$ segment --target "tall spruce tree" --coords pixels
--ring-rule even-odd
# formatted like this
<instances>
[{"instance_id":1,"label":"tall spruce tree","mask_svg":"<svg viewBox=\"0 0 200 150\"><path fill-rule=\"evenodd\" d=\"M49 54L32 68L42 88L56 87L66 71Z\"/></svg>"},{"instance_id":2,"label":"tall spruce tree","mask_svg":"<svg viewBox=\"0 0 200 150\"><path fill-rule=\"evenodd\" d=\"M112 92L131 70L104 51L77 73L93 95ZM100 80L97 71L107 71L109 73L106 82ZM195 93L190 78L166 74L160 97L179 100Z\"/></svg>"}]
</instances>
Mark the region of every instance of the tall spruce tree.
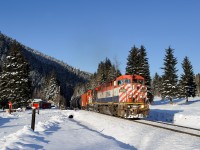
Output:
<instances>
[{"instance_id":1,"label":"tall spruce tree","mask_svg":"<svg viewBox=\"0 0 200 150\"><path fill-rule=\"evenodd\" d=\"M197 91L196 92L197 96L200 96L200 74L196 74L195 77L196 89Z\"/></svg>"},{"instance_id":2,"label":"tall spruce tree","mask_svg":"<svg viewBox=\"0 0 200 150\"><path fill-rule=\"evenodd\" d=\"M97 85L98 85L102 84L106 82L106 74L105 65L103 61L101 61L98 66L97 73L97 77L96 75L97 80L96 78Z\"/></svg>"},{"instance_id":3,"label":"tall spruce tree","mask_svg":"<svg viewBox=\"0 0 200 150\"><path fill-rule=\"evenodd\" d=\"M195 77L193 72L193 68L190 61L189 62L189 58L186 56L183 61L182 66L183 70L183 74L181 75L180 84L180 93L182 97L186 97L186 102L188 102L188 97L193 97L195 96L196 88L196 84L194 80L194 76Z\"/></svg>"},{"instance_id":4,"label":"tall spruce tree","mask_svg":"<svg viewBox=\"0 0 200 150\"><path fill-rule=\"evenodd\" d=\"M177 77L177 72L178 70L176 68L177 60L174 56L174 48L173 50L170 46L167 50L166 48L166 54L164 60L164 67L162 68L164 71L164 73L162 77L162 83L161 94L163 98L168 98L172 104L173 101L171 100L178 95L177 91L178 91L177 85L178 75Z\"/></svg>"},{"instance_id":5,"label":"tall spruce tree","mask_svg":"<svg viewBox=\"0 0 200 150\"><path fill-rule=\"evenodd\" d=\"M150 72L148 60L146 50L144 46L141 46L140 50L139 48L139 63L140 61L139 66L139 74L145 78L146 84L146 85L150 86L151 85L151 81Z\"/></svg>"},{"instance_id":6,"label":"tall spruce tree","mask_svg":"<svg viewBox=\"0 0 200 150\"><path fill-rule=\"evenodd\" d=\"M162 79L158 74L159 73L155 73L155 74L152 81L152 91L154 96L160 96L160 92Z\"/></svg>"},{"instance_id":7,"label":"tall spruce tree","mask_svg":"<svg viewBox=\"0 0 200 150\"><path fill-rule=\"evenodd\" d=\"M22 47L15 41L14 41L10 47L9 50L10 54L6 57L6 60L4 64L3 63L2 72L0 78L0 93L1 99L3 99L14 103L16 106L17 107L28 104L27 103L27 101L30 97L30 93L31 93L30 89L29 70L29 66L27 62L21 52Z\"/></svg>"},{"instance_id":8,"label":"tall spruce tree","mask_svg":"<svg viewBox=\"0 0 200 150\"><path fill-rule=\"evenodd\" d=\"M105 73L104 71L106 78L107 79L105 79L107 84L109 82L113 79L113 76L112 65L110 59L106 58L105 60L104 67Z\"/></svg>"},{"instance_id":9,"label":"tall spruce tree","mask_svg":"<svg viewBox=\"0 0 200 150\"><path fill-rule=\"evenodd\" d=\"M151 85L151 80L149 66L147 55L145 47L142 44L139 50L139 63L138 72L143 78L144 76L145 82L146 87L147 85L147 96L149 100L150 104L153 100L153 95Z\"/></svg>"},{"instance_id":10,"label":"tall spruce tree","mask_svg":"<svg viewBox=\"0 0 200 150\"><path fill-rule=\"evenodd\" d=\"M134 48L133 46L129 52L128 58L127 59L126 74L135 75L133 74L138 74L139 70L139 50L138 48L134 46Z\"/></svg>"},{"instance_id":11,"label":"tall spruce tree","mask_svg":"<svg viewBox=\"0 0 200 150\"><path fill-rule=\"evenodd\" d=\"M145 84L148 88L148 92L147 90L148 95L147 96L150 102L154 101L153 100L153 95L151 89L151 80L149 66L146 50L144 46L142 44L139 50L135 45L130 51L127 60L126 74L130 74L132 75L136 74L140 75L145 78Z\"/></svg>"},{"instance_id":12,"label":"tall spruce tree","mask_svg":"<svg viewBox=\"0 0 200 150\"><path fill-rule=\"evenodd\" d=\"M46 78L44 92L44 99L45 101L49 101L49 100L53 102L55 105L60 106L59 104L60 88L59 83L56 76L56 72L53 70L49 76L47 77Z\"/></svg>"},{"instance_id":13,"label":"tall spruce tree","mask_svg":"<svg viewBox=\"0 0 200 150\"><path fill-rule=\"evenodd\" d=\"M144 46L142 44L139 50L138 48L134 46L129 52L128 58L127 59L126 74L130 74L132 75L136 74L140 75L144 77L146 81L146 85L150 86L151 84L151 80L149 66L146 50Z\"/></svg>"},{"instance_id":14,"label":"tall spruce tree","mask_svg":"<svg viewBox=\"0 0 200 150\"><path fill-rule=\"evenodd\" d=\"M121 75L121 73L118 68L117 68L111 63L110 59L106 58L105 61L101 61L98 66L97 73L95 74L95 78L97 85L100 85L104 83L107 83L113 80L120 75Z\"/></svg>"}]
</instances>

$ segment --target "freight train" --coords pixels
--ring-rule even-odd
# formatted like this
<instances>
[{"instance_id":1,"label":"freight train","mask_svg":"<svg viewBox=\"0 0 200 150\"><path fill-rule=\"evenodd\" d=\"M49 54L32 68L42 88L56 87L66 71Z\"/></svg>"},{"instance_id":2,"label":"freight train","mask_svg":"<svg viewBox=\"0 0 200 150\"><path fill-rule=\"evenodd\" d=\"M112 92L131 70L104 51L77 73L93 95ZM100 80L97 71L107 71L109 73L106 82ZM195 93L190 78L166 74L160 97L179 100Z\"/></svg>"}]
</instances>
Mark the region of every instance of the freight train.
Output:
<instances>
[{"instance_id":1,"label":"freight train","mask_svg":"<svg viewBox=\"0 0 200 150\"><path fill-rule=\"evenodd\" d=\"M118 77L114 80L114 81L100 85L94 89L90 90L78 97L72 100L72 106L79 106L82 108L80 109L88 110L111 115L126 118L143 118L147 116L149 112L149 105L147 97L147 86L145 86L145 82L143 77L139 75L123 75Z\"/></svg>"}]
</instances>

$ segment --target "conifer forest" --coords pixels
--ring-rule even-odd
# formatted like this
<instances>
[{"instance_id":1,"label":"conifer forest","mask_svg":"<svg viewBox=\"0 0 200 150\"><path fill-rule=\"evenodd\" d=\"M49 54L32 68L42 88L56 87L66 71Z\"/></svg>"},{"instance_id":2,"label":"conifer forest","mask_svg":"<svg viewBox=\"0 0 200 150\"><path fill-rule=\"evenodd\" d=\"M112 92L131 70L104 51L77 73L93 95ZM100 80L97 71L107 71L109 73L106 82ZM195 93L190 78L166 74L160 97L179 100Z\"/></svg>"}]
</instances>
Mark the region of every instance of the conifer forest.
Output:
<instances>
[{"instance_id":1,"label":"conifer forest","mask_svg":"<svg viewBox=\"0 0 200 150\"><path fill-rule=\"evenodd\" d=\"M70 100L83 94L86 90L95 88L99 85L106 83L113 80L122 74L119 68L120 63L116 60L113 62L108 58L99 62L96 72L94 73L85 72L75 68L59 60L41 53L28 47L5 35L0 33L0 103L1 107L6 106L10 101L18 107L27 105L30 99L39 98L45 101L49 101L61 108L66 108L70 106ZM130 74L132 75L137 74L143 76L145 79L145 83L147 86L149 102L152 102L154 96L160 96L164 99L168 99L171 104L174 97L186 97L186 101L188 101L188 97L193 97L196 95L200 95L200 74L194 74L192 64L186 55L182 62L178 62L176 56L174 56L174 49L170 47L165 49L165 54L161 68L164 74L155 73L151 78L147 52L144 44L137 48L134 44L129 51L126 62L125 74ZM182 74L178 76L176 64L181 63L182 67Z\"/></svg>"}]
</instances>

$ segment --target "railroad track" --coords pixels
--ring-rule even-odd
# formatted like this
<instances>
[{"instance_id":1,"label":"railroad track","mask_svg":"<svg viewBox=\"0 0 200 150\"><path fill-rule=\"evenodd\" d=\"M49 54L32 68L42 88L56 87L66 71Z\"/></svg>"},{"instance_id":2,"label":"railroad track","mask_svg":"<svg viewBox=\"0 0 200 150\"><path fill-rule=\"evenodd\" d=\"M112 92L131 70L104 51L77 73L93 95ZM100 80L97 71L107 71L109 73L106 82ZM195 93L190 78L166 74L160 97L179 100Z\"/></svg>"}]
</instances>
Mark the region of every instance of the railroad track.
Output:
<instances>
[{"instance_id":1,"label":"railroad track","mask_svg":"<svg viewBox=\"0 0 200 150\"><path fill-rule=\"evenodd\" d=\"M134 122L142 124L151 126L164 129L180 133L189 135L193 136L200 137L200 129L197 129L183 126L177 125L172 124L168 123L159 122L146 120L131 120Z\"/></svg>"},{"instance_id":2,"label":"railroad track","mask_svg":"<svg viewBox=\"0 0 200 150\"><path fill-rule=\"evenodd\" d=\"M147 125L163 129L175 132L184 134L193 136L198 137L200 137L200 129L193 128L184 126L178 125L162 122L153 121L140 119L134 120L136 119L128 119L115 116L112 116L113 117L120 119L128 120L136 123ZM111 116L112 115L107 114L99 113L103 115Z\"/></svg>"}]
</instances>

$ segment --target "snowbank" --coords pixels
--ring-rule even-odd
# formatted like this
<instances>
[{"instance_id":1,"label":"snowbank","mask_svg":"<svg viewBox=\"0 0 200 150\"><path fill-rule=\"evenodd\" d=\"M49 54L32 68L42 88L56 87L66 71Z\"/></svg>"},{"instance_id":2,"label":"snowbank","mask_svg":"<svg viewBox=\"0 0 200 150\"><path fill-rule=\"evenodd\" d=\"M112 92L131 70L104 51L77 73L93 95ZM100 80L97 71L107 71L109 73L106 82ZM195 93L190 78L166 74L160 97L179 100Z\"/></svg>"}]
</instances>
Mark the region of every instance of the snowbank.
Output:
<instances>
[{"instance_id":1,"label":"snowbank","mask_svg":"<svg viewBox=\"0 0 200 150\"><path fill-rule=\"evenodd\" d=\"M200 129L200 98L198 97L194 97L196 98L189 98L189 102L187 102L187 104L185 99L175 99L173 102L175 103L171 104L170 105L169 100L161 100L160 98L156 98L153 104L151 105L150 106L150 113L148 118L146 119L148 120L152 120L166 122L189 127Z\"/></svg>"}]
</instances>

